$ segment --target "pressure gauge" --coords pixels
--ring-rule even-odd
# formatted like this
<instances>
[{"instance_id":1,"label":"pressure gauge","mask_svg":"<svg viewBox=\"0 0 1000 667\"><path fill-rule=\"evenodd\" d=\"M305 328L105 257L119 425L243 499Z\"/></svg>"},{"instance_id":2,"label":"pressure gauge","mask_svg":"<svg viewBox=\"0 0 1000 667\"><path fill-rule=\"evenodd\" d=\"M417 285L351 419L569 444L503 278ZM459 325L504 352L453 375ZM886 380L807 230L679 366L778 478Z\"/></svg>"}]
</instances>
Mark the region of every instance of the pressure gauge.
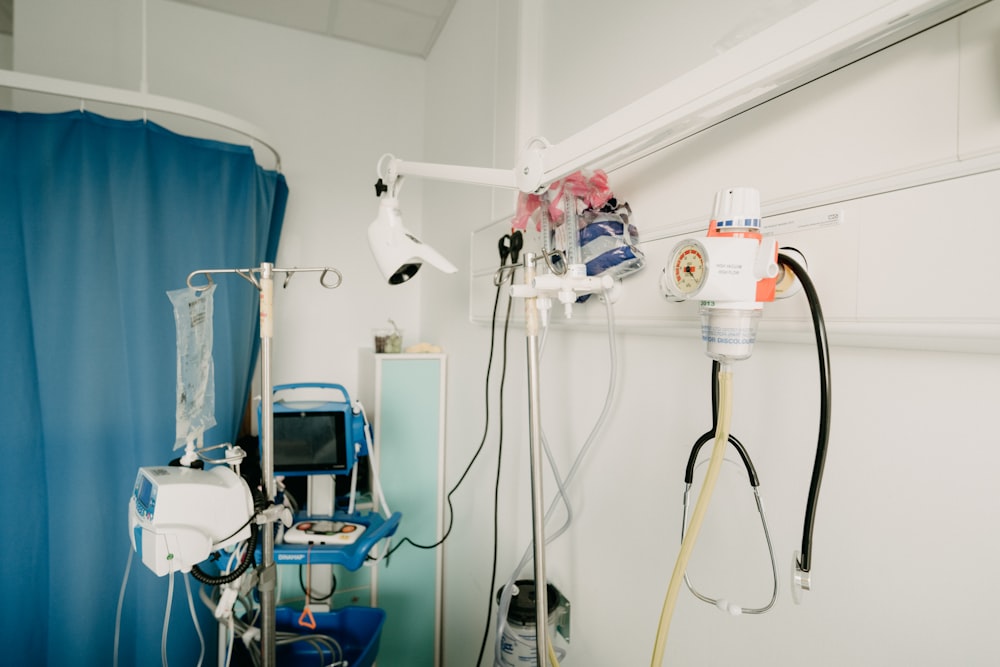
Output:
<instances>
[{"instance_id":1,"label":"pressure gauge","mask_svg":"<svg viewBox=\"0 0 1000 667\"><path fill-rule=\"evenodd\" d=\"M702 243L690 239L680 243L674 248L670 262L664 271L663 282L664 291L668 297L683 299L689 298L700 290L707 276L707 268L706 263L707 253Z\"/></svg>"}]
</instances>

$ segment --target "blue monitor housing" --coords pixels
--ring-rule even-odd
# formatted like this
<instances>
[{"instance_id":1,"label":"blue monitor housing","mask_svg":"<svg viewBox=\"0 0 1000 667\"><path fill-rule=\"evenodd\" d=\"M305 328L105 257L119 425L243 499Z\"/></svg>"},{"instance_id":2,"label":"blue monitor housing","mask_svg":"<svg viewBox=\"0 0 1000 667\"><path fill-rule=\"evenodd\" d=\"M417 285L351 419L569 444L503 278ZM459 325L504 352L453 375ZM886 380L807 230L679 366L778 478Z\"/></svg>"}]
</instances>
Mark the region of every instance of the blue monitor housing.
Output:
<instances>
[{"instance_id":1,"label":"blue monitor housing","mask_svg":"<svg viewBox=\"0 0 1000 667\"><path fill-rule=\"evenodd\" d=\"M325 474L342 475L350 474L356 462L356 445L360 447L358 453L367 455L364 416L354 411L347 391L342 385L329 383L298 383L274 386L273 391L275 398L273 405L273 457L275 474L288 476ZM328 390L339 392L343 400L278 398L279 392L290 392L297 389L318 389L322 395ZM261 433L261 409L258 405L258 428ZM315 396L317 392L311 391L309 396Z\"/></svg>"}]
</instances>

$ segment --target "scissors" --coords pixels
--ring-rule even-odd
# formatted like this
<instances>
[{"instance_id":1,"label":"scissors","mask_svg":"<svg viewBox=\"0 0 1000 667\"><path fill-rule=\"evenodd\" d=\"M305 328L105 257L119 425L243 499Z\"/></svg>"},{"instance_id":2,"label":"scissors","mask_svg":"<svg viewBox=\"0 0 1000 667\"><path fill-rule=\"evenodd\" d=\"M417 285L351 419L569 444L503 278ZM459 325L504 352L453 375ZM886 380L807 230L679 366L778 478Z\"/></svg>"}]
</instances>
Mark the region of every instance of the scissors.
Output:
<instances>
[{"instance_id":1,"label":"scissors","mask_svg":"<svg viewBox=\"0 0 1000 667\"><path fill-rule=\"evenodd\" d=\"M501 236L498 242L498 249L500 260L500 267L494 275L494 285L498 287L512 275L518 262L520 252L523 247L523 233L517 229L508 234ZM511 266L507 266L507 259L511 259Z\"/></svg>"},{"instance_id":2,"label":"scissors","mask_svg":"<svg viewBox=\"0 0 1000 667\"><path fill-rule=\"evenodd\" d=\"M521 231L516 230L508 234L501 236L498 242L498 250L501 261L501 265L505 265L509 256L512 264L516 264L519 258L519 254L523 247L523 235Z\"/></svg>"}]
</instances>

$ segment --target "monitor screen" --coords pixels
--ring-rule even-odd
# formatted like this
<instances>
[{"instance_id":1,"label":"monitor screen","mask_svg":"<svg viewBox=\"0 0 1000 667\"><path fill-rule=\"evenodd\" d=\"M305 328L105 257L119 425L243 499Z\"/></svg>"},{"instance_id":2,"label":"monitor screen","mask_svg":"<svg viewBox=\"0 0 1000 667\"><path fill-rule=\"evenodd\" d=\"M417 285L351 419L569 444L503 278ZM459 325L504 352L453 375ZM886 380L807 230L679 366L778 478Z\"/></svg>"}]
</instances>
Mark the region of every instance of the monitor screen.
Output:
<instances>
[{"instance_id":1,"label":"monitor screen","mask_svg":"<svg viewBox=\"0 0 1000 667\"><path fill-rule=\"evenodd\" d=\"M274 469L276 474L329 474L348 471L346 448L348 442L344 411L299 411L279 412L275 411L273 418Z\"/></svg>"}]
</instances>

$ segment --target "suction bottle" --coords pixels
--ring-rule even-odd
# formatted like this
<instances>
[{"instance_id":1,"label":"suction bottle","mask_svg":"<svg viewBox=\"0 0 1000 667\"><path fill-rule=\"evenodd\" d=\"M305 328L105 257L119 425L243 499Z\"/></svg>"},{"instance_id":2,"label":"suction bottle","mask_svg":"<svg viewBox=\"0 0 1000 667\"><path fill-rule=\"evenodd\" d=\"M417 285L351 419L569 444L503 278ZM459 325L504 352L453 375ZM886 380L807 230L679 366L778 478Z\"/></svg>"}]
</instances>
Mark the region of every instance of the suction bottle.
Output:
<instances>
[{"instance_id":1,"label":"suction bottle","mask_svg":"<svg viewBox=\"0 0 1000 667\"><path fill-rule=\"evenodd\" d=\"M671 301L699 300L702 325L702 336L708 356L721 362L728 362L746 359L751 355L763 303L774 300L776 279L779 273L777 242L764 240L761 234L760 198L757 189L740 187L721 190L716 195L711 219L706 237L683 239L672 249L668 265L663 270L660 280L661 293Z\"/></svg>"}]
</instances>

